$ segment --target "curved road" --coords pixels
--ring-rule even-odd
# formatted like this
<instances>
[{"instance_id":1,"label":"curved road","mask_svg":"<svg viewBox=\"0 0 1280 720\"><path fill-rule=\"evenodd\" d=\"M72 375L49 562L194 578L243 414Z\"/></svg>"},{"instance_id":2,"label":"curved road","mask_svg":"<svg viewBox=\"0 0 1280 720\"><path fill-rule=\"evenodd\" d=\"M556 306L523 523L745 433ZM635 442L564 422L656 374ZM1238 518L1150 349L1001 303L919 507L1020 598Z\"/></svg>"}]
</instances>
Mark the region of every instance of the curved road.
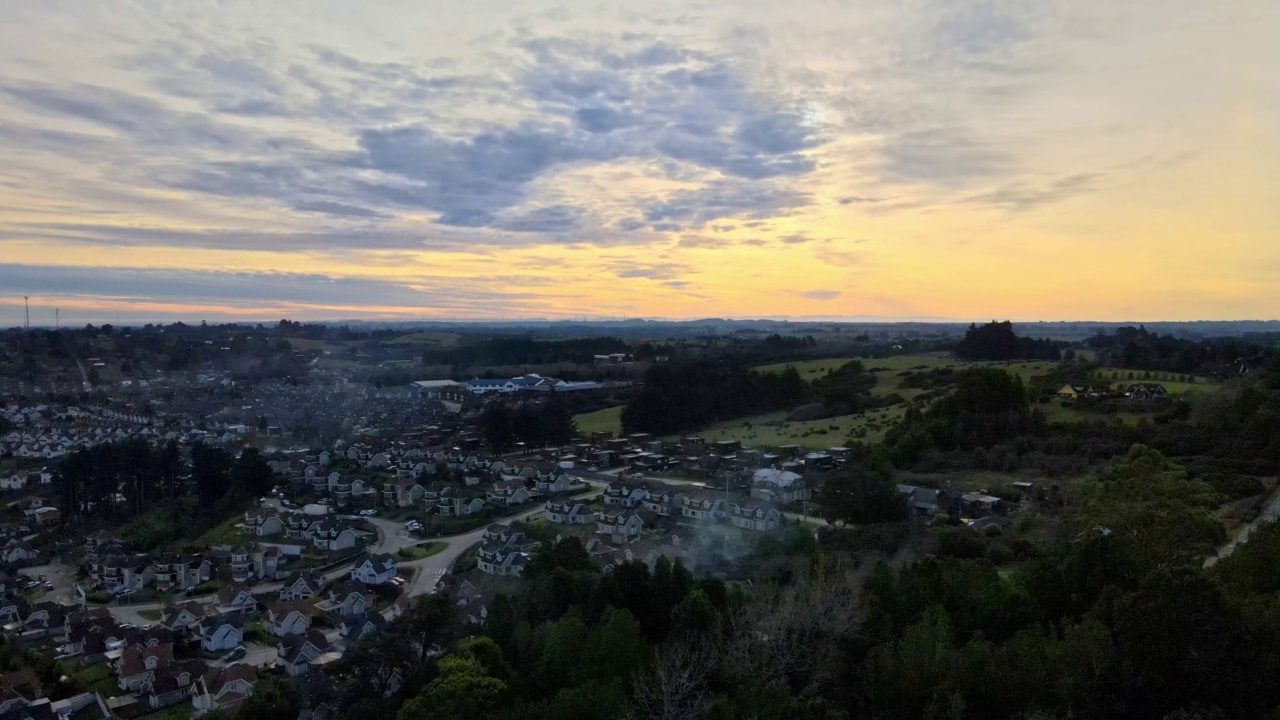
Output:
<instances>
[{"instance_id":1,"label":"curved road","mask_svg":"<svg viewBox=\"0 0 1280 720\"><path fill-rule=\"evenodd\" d=\"M482 527L464 534L427 539L410 536L398 522L374 516L357 518L368 522L378 530L378 542L368 550L372 553L394 553L402 549L428 542L444 542L447 546L438 553L420 560L397 563L398 567L412 568L416 571L410 584L406 585L406 594L411 597L429 593L435 588L439 580L467 550L481 541L486 528ZM111 613L123 623L143 625L153 622L140 616L139 612L159 610L163 603L147 603L131 605L107 606ZM492 522L503 524L527 520L543 513L545 508L538 506L512 516L496 518ZM579 500L590 499L601 493L606 482L575 478L593 489L570 497ZM343 578L351 571L353 564L345 564L323 574L327 581ZM282 582L270 582L251 586L253 592L267 592L280 589ZM213 594L189 599L204 603L213 602Z\"/></svg>"}]
</instances>

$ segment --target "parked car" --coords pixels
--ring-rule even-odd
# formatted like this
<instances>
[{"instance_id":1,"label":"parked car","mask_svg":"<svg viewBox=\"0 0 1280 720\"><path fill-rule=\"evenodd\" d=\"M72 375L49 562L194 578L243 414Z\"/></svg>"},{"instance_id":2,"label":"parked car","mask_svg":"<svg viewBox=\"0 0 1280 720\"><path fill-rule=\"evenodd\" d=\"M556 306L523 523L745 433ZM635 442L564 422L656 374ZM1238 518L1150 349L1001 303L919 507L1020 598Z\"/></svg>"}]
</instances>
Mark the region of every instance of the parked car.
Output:
<instances>
[{"instance_id":1,"label":"parked car","mask_svg":"<svg viewBox=\"0 0 1280 720\"><path fill-rule=\"evenodd\" d=\"M242 646L232 650L225 656L224 661L229 662L242 659L246 656L246 649Z\"/></svg>"}]
</instances>

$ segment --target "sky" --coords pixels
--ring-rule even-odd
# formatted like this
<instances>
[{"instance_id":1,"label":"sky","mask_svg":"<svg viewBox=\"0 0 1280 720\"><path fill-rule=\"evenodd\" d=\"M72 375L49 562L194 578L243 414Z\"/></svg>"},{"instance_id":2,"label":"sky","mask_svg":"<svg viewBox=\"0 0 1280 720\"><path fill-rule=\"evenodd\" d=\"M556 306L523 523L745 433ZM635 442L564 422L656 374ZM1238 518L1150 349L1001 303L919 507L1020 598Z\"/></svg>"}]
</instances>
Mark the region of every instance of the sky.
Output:
<instances>
[{"instance_id":1,"label":"sky","mask_svg":"<svg viewBox=\"0 0 1280 720\"><path fill-rule=\"evenodd\" d=\"M33 326L93 322L154 320L874 317L912 319L1171 320L1280 319L1280 4L1270 0L1075 0L1058 2L951 0L544 2L403 0L142 1L5 1L0 26L0 326L21 325L26 294Z\"/></svg>"}]
</instances>

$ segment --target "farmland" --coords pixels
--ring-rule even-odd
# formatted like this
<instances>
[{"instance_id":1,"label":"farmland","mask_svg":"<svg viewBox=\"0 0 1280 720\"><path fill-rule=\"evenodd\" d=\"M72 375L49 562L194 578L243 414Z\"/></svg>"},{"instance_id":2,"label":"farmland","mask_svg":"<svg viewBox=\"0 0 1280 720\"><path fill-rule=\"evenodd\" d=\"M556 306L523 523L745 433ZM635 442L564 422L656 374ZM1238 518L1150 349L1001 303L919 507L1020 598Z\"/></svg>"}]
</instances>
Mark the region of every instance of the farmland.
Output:
<instances>
[{"instance_id":1,"label":"farmland","mask_svg":"<svg viewBox=\"0 0 1280 720\"><path fill-rule=\"evenodd\" d=\"M574 419L581 434L589 436L592 432L603 431L612 433L616 436L621 435L621 418L622 406L616 406L592 412L576 415Z\"/></svg>"}]
</instances>

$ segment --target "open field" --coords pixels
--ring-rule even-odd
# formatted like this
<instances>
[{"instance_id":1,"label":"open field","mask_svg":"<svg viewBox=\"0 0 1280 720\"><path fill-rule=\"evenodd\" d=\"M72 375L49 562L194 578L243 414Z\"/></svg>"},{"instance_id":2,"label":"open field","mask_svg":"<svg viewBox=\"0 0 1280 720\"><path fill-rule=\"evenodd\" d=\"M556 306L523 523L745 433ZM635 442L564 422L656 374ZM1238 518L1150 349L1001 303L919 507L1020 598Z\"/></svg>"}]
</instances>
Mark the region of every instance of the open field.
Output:
<instances>
[{"instance_id":1,"label":"open field","mask_svg":"<svg viewBox=\"0 0 1280 720\"><path fill-rule=\"evenodd\" d=\"M419 332L404 335L381 343L387 346L402 346L406 345L440 347L453 347L457 345L461 335L453 333L437 333Z\"/></svg>"},{"instance_id":2,"label":"open field","mask_svg":"<svg viewBox=\"0 0 1280 720\"><path fill-rule=\"evenodd\" d=\"M773 372L780 372L788 368L795 368L803 380L810 381L825 375L830 371L837 369L854 358L828 358L824 359L768 364L756 367L756 371L764 373Z\"/></svg>"},{"instance_id":3,"label":"open field","mask_svg":"<svg viewBox=\"0 0 1280 720\"><path fill-rule=\"evenodd\" d=\"M339 353L349 349L341 344L318 340L298 338L289 338L288 342L293 349L297 351L314 351L334 353Z\"/></svg>"},{"instance_id":4,"label":"open field","mask_svg":"<svg viewBox=\"0 0 1280 720\"><path fill-rule=\"evenodd\" d=\"M1174 373L1135 371L1117 368L1103 368L1099 370L1101 378L1113 385L1129 385L1138 383L1161 384L1170 394L1179 395L1190 391L1215 392L1221 388L1221 383L1209 378L1189 376L1178 373ZM1194 377L1194 382L1183 382L1183 377Z\"/></svg>"},{"instance_id":5,"label":"open field","mask_svg":"<svg viewBox=\"0 0 1280 720\"><path fill-rule=\"evenodd\" d=\"M873 441L880 440L887 429L900 420L905 411L902 406L809 421L787 421L785 412L771 413L719 423L697 434L709 441L736 440L749 447L775 447L794 444L813 449L844 445L853 434L864 433L858 440Z\"/></svg>"},{"instance_id":6,"label":"open field","mask_svg":"<svg viewBox=\"0 0 1280 720\"><path fill-rule=\"evenodd\" d=\"M610 432L617 436L621 435L621 418L622 406L616 406L574 416L579 432L585 435L599 431L605 431Z\"/></svg>"}]
</instances>

